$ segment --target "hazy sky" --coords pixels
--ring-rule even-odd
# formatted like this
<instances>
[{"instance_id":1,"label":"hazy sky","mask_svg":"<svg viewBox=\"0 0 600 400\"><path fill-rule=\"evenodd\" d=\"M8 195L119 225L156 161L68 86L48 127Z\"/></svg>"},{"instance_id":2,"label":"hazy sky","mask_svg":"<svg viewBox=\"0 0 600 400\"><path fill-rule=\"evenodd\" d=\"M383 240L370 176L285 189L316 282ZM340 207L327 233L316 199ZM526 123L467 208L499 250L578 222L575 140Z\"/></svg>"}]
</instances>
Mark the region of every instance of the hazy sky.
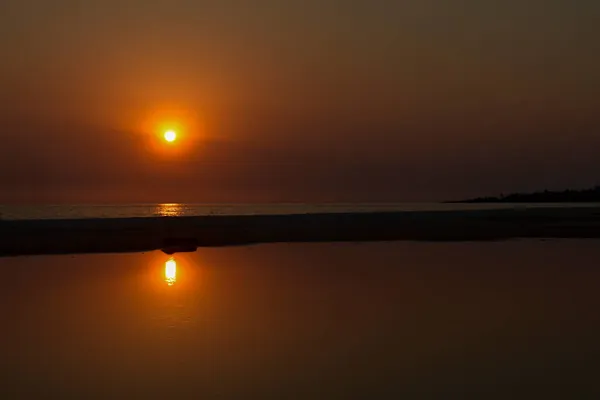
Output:
<instances>
[{"instance_id":1,"label":"hazy sky","mask_svg":"<svg viewBox=\"0 0 600 400\"><path fill-rule=\"evenodd\" d=\"M598 0L305 0L301 1L191 0L3 0L0 4L0 122L0 202L44 202L393 201L436 200L519 190L589 186L600 182L600 7ZM170 124L176 125L182 140L170 148L156 138L161 128Z\"/></svg>"}]
</instances>

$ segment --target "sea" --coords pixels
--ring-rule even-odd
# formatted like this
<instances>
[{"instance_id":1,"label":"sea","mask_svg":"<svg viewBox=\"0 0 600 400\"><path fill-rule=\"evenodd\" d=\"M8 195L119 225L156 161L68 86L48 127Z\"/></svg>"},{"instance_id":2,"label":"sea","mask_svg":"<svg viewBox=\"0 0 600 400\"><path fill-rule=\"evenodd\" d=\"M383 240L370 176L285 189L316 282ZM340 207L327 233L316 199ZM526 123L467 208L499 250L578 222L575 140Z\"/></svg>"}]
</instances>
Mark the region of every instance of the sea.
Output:
<instances>
[{"instance_id":1,"label":"sea","mask_svg":"<svg viewBox=\"0 0 600 400\"><path fill-rule=\"evenodd\" d=\"M330 213L378 212L387 211L435 211L531 208L549 208L595 207L600 208L600 203L459 203L327 203L323 204L307 203L238 204L204 204L182 203L158 203L154 204L77 204L37 205L0 205L0 219L14 220L27 219L77 219L100 218L127 218L134 217L183 216L230 215L246 215Z\"/></svg>"},{"instance_id":2,"label":"sea","mask_svg":"<svg viewBox=\"0 0 600 400\"><path fill-rule=\"evenodd\" d=\"M423 242L272 244L200 249L196 252L167 255L157 251L143 253L0 257L0 274L5 278L0 293L0 399L82 398L87 399L533 399L541 398L600 399L600 316L600 240L531 240L490 242L429 243ZM414 204L334 205L203 205L144 204L121 206L2 206L2 219L99 218L191 215L439 210L446 209L497 208L501 205Z\"/></svg>"}]
</instances>

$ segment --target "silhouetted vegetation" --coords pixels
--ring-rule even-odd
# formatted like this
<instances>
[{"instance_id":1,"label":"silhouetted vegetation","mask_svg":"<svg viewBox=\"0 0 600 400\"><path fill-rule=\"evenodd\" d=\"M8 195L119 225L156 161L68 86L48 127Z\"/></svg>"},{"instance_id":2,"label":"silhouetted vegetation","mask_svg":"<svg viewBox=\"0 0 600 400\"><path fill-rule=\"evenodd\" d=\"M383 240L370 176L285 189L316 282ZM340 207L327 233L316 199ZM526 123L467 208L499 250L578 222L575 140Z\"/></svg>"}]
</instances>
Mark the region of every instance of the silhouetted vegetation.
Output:
<instances>
[{"instance_id":1,"label":"silhouetted vegetation","mask_svg":"<svg viewBox=\"0 0 600 400\"><path fill-rule=\"evenodd\" d=\"M506 195L502 195L495 197L483 197L458 201L453 203L541 203L558 203L569 202L573 203L582 202L600 202L600 185L590 189L580 190L548 191L548 190L530 193L517 193Z\"/></svg>"}]
</instances>

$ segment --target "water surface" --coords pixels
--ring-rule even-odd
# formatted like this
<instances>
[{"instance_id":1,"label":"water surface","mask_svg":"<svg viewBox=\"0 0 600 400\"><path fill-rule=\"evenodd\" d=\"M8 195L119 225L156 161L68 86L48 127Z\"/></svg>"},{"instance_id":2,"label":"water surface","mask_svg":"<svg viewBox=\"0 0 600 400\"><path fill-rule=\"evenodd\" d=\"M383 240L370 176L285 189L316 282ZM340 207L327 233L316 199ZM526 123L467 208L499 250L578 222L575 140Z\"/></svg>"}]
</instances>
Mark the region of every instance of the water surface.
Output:
<instances>
[{"instance_id":1,"label":"water surface","mask_svg":"<svg viewBox=\"0 0 600 400\"><path fill-rule=\"evenodd\" d=\"M201 250L193 254L177 254L173 260L159 252L140 254L0 258L0 271L6 279L0 297L4 324L0 348L1 398L271 398L275 399L350 398L529 398L590 395L596 393L600 350L599 241L529 241L494 243L400 243L271 245Z\"/></svg>"},{"instance_id":2,"label":"water surface","mask_svg":"<svg viewBox=\"0 0 600 400\"><path fill-rule=\"evenodd\" d=\"M113 205L109 204L95 205L86 204L34 205L0 205L0 218L12 220L31 219L76 219L99 218L160 217L222 215L267 215L321 213L345 213L399 211L455 211L526 208L568 208L591 207L600 208L600 203L522 203L518 204L504 203L461 204L453 203L361 203L353 204L333 203L321 204L299 203L245 204L210 204L172 203L170 204L123 204Z\"/></svg>"}]
</instances>

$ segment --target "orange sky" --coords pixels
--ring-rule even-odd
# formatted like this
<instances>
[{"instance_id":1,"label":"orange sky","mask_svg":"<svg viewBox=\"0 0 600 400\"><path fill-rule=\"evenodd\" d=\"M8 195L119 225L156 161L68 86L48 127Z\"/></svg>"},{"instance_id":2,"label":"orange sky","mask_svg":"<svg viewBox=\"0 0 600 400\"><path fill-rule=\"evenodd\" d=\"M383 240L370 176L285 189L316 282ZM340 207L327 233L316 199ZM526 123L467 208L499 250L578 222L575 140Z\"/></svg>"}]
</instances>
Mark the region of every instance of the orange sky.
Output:
<instances>
[{"instance_id":1,"label":"orange sky","mask_svg":"<svg viewBox=\"0 0 600 400\"><path fill-rule=\"evenodd\" d=\"M0 6L0 86L0 140L0 202L24 201L33 202L397 201L434 200L518 190L586 186L598 183L599 162L594 151L600 143L599 119L600 65L598 46L600 7L594 2L479 0L456 7L443 0L350 2L342 1L136 1L4 0ZM178 145L167 149L150 139L167 125L176 125L181 134Z\"/></svg>"}]
</instances>

